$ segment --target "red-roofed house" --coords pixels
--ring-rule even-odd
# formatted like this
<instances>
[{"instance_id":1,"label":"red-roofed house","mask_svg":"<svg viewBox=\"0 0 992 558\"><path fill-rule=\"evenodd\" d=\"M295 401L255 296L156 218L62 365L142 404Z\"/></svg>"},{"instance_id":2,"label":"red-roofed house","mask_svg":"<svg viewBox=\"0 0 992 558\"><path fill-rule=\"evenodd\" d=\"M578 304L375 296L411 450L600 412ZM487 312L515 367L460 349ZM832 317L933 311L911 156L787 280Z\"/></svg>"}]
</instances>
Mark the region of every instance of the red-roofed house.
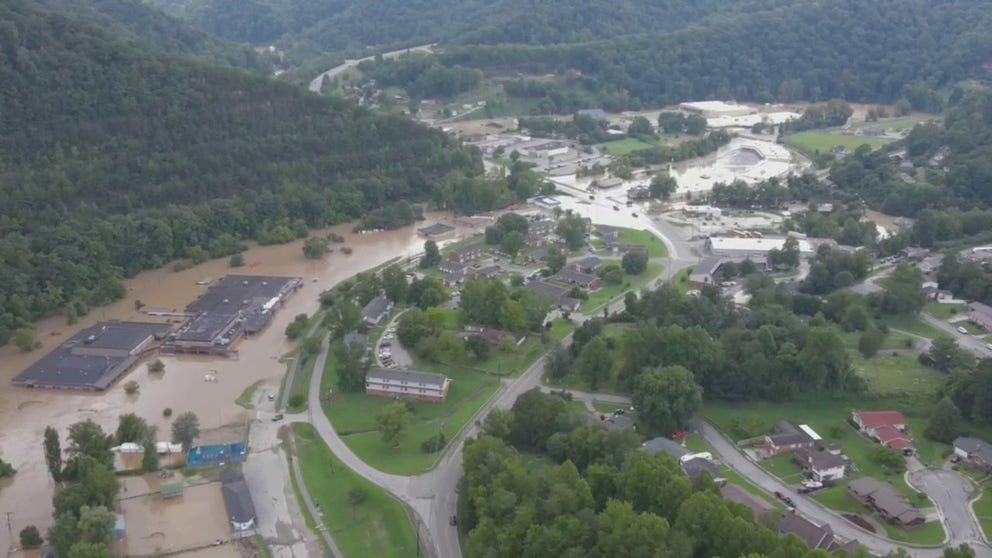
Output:
<instances>
[{"instance_id":1,"label":"red-roofed house","mask_svg":"<svg viewBox=\"0 0 992 558\"><path fill-rule=\"evenodd\" d=\"M906 420L902 413L895 411L877 411L873 412L854 412L851 417L861 431L884 446L901 451L912 450L912 442L906 431Z\"/></svg>"}]
</instances>

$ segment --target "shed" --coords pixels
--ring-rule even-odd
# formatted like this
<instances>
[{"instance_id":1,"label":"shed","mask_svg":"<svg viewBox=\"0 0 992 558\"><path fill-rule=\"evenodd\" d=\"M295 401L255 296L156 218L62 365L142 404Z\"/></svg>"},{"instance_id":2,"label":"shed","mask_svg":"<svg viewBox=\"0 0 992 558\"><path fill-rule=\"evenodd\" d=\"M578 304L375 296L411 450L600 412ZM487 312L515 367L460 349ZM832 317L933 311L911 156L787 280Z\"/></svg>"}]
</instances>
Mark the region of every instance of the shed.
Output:
<instances>
[{"instance_id":1,"label":"shed","mask_svg":"<svg viewBox=\"0 0 992 558\"><path fill-rule=\"evenodd\" d=\"M164 499L169 499L183 496L184 490L184 482L174 482L176 483L163 484L160 489L160 496Z\"/></svg>"}]
</instances>

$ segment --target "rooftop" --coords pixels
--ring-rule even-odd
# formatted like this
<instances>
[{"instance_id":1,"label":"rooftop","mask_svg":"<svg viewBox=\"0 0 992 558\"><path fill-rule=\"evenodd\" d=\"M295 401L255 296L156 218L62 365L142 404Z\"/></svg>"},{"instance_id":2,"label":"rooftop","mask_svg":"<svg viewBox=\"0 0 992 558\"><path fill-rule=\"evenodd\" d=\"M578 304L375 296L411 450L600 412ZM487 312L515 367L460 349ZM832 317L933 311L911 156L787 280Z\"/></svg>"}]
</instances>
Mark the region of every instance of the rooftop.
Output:
<instances>
[{"instance_id":1,"label":"rooftop","mask_svg":"<svg viewBox=\"0 0 992 558\"><path fill-rule=\"evenodd\" d=\"M692 270L691 275L695 276L702 275L712 275L719 267L724 260L719 256L709 256L702 258Z\"/></svg>"},{"instance_id":2,"label":"rooftop","mask_svg":"<svg viewBox=\"0 0 992 558\"><path fill-rule=\"evenodd\" d=\"M976 456L986 463L992 464L992 445L989 444L979 439L970 437L959 437L952 442L954 447L966 452L971 456Z\"/></svg>"},{"instance_id":3,"label":"rooftop","mask_svg":"<svg viewBox=\"0 0 992 558\"><path fill-rule=\"evenodd\" d=\"M835 455L827 452L804 449L799 449L795 452L799 459L811 465L814 469L821 470L845 466L846 462L839 455Z\"/></svg>"},{"instance_id":4,"label":"rooftop","mask_svg":"<svg viewBox=\"0 0 992 558\"><path fill-rule=\"evenodd\" d=\"M222 492L229 519L233 522L240 523L250 523L255 517L255 511L249 489L242 474L234 469L224 469L219 476L222 484Z\"/></svg>"},{"instance_id":5,"label":"rooftop","mask_svg":"<svg viewBox=\"0 0 992 558\"><path fill-rule=\"evenodd\" d=\"M455 230L455 227L441 223L436 223L431 225L418 229L419 232L427 236L437 236L445 234Z\"/></svg>"},{"instance_id":6,"label":"rooftop","mask_svg":"<svg viewBox=\"0 0 992 558\"><path fill-rule=\"evenodd\" d=\"M549 298L554 302L558 302L560 298L566 294L568 290L562 287L551 284L544 281L532 281L527 284L527 288L539 294Z\"/></svg>"},{"instance_id":7,"label":"rooftop","mask_svg":"<svg viewBox=\"0 0 992 558\"><path fill-rule=\"evenodd\" d=\"M450 380L444 375L403 370L373 369L367 372L366 377L366 381L393 382L406 382L410 384L422 384L440 389Z\"/></svg>"},{"instance_id":8,"label":"rooftop","mask_svg":"<svg viewBox=\"0 0 992 558\"><path fill-rule=\"evenodd\" d=\"M593 256L588 256L575 262L575 264L582 268L589 268L601 266L603 262L599 257Z\"/></svg>"},{"instance_id":9,"label":"rooftop","mask_svg":"<svg viewBox=\"0 0 992 558\"><path fill-rule=\"evenodd\" d=\"M368 344L368 337L364 334L354 331L346 333L343 337L343 343L346 345L355 345L364 346Z\"/></svg>"},{"instance_id":10,"label":"rooftop","mask_svg":"<svg viewBox=\"0 0 992 558\"><path fill-rule=\"evenodd\" d=\"M712 250L729 250L759 252L767 252L773 249L783 249L786 238L770 238L772 237L758 238L720 237L710 237L709 242ZM798 247L801 254L812 254L813 250L811 245L807 240L797 239Z\"/></svg>"},{"instance_id":11,"label":"rooftop","mask_svg":"<svg viewBox=\"0 0 992 558\"><path fill-rule=\"evenodd\" d=\"M866 428L876 429L885 425L893 426L906 424L906 420L903 414L897 411L869 411L867 412L857 412L855 414Z\"/></svg>"},{"instance_id":12,"label":"rooftop","mask_svg":"<svg viewBox=\"0 0 992 558\"><path fill-rule=\"evenodd\" d=\"M779 524L779 530L784 534L791 534L796 536L802 540L810 549L817 549L828 550L834 541L834 536L828 523L821 527L816 525L797 514L789 513L782 518Z\"/></svg>"},{"instance_id":13,"label":"rooftop","mask_svg":"<svg viewBox=\"0 0 992 558\"><path fill-rule=\"evenodd\" d=\"M905 497L890 484L870 477L862 477L850 482L847 489L854 495L863 499L870 498L875 507L889 517L897 519L904 524L920 521L924 519L920 512L906 501Z\"/></svg>"},{"instance_id":14,"label":"rooftop","mask_svg":"<svg viewBox=\"0 0 992 558\"><path fill-rule=\"evenodd\" d=\"M690 453L687 449L677 442L668 438L658 437L647 441L642 445L642 449L649 454L654 455L661 453L667 454L677 460Z\"/></svg>"},{"instance_id":15,"label":"rooftop","mask_svg":"<svg viewBox=\"0 0 992 558\"><path fill-rule=\"evenodd\" d=\"M376 319L388 311L391 301L383 295L378 295L371 300L362 310L362 316L367 319Z\"/></svg>"},{"instance_id":16,"label":"rooftop","mask_svg":"<svg viewBox=\"0 0 992 558\"><path fill-rule=\"evenodd\" d=\"M561 281L583 285L589 284L598 279L596 276L572 270L567 268L563 268L559 272L555 274L554 278Z\"/></svg>"},{"instance_id":17,"label":"rooftop","mask_svg":"<svg viewBox=\"0 0 992 558\"><path fill-rule=\"evenodd\" d=\"M301 283L300 278L261 276L229 275L211 287L193 303L187 306L186 311L195 317L179 332L178 339L189 341L211 341L221 335L224 329L236 319L242 319L241 326L248 334L258 333L270 320L270 311L277 301Z\"/></svg>"},{"instance_id":18,"label":"rooftop","mask_svg":"<svg viewBox=\"0 0 992 558\"><path fill-rule=\"evenodd\" d=\"M693 483L704 473L709 474L710 478L715 481L725 480L725 478L716 465L707 459L696 457L685 461L681 465L683 470Z\"/></svg>"}]
</instances>

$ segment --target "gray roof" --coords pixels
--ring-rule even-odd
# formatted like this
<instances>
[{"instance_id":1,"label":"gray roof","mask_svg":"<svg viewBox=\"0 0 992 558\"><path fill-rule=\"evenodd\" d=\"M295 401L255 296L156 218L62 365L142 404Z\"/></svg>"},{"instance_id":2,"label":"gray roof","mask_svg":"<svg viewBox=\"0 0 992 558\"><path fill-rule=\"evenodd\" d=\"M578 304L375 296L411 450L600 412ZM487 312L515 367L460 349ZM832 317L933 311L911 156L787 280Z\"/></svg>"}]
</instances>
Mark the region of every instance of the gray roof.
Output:
<instances>
[{"instance_id":1,"label":"gray roof","mask_svg":"<svg viewBox=\"0 0 992 558\"><path fill-rule=\"evenodd\" d=\"M907 502L905 497L890 484L870 477L862 477L851 482L848 486L849 492L861 498L870 498L875 508L881 511L887 516L898 519L901 523L906 524L918 521L924 518L919 511Z\"/></svg>"},{"instance_id":2,"label":"gray roof","mask_svg":"<svg viewBox=\"0 0 992 558\"><path fill-rule=\"evenodd\" d=\"M598 257L594 256L589 256L575 262L575 264L582 268L590 268L597 267L603 264L603 260Z\"/></svg>"},{"instance_id":3,"label":"gray roof","mask_svg":"<svg viewBox=\"0 0 992 558\"><path fill-rule=\"evenodd\" d=\"M568 290L562 287L548 283L545 281L532 281L527 284L527 288L539 294L549 298L555 303L559 303L562 297L567 294Z\"/></svg>"},{"instance_id":4,"label":"gray roof","mask_svg":"<svg viewBox=\"0 0 992 558\"><path fill-rule=\"evenodd\" d=\"M247 523L255 519L255 511L249 490L242 474L234 469L224 469L219 476L222 484L222 493L228 515L231 521L239 523Z\"/></svg>"},{"instance_id":5,"label":"gray roof","mask_svg":"<svg viewBox=\"0 0 992 558\"><path fill-rule=\"evenodd\" d=\"M439 374L427 373L413 371L382 369L370 369L366 375L367 381L384 380L395 382L406 382L410 384L422 384L435 387L439 389L443 387L444 383L447 379L445 376Z\"/></svg>"},{"instance_id":6,"label":"gray roof","mask_svg":"<svg viewBox=\"0 0 992 558\"><path fill-rule=\"evenodd\" d=\"M800 449L796 453L799 458L805 462L810 464L815 470L821 470L844 466L847 464L841 456L822 451L816 451L804 449Z\"/></svg>"},{"instance_id":7,"label":"gray roof","mask_svg":"<svg viewBox=\"0 0 992 558\"><path fill-rule=\"evenodd\" d=\"M362 310L362 316L367 319L375 319L387 312L391 304L391 301L383 295L378 295L369 302Z\"/></svg>"},{"instance_id":8,"label":"gray roof","mask_svg":"<svg viewBox=\"0 0 992 558\"><path fill-rule=\"evenodd\" d=\"M649 454L654 455L664 452L677 460L683 456L691 453L676 441L663 437L659 437L647 441L642 445L642 449Z\"/></svg>"},{"instance_id":9,"label":"gray roof","mask_svg":"<svg viewBox=\"0 0 992 558\"><path fill-rule=\"evenodd\" d=\"M691 275L695 276L698 275L712 275L723 261L723 258L719 256L708 256L701 259L699 263L692 269Z\"/></svg>"},{"instance_id":10,"label":"gray roof","mask_svg":"<svg viewBox=\"0 0 992 558\"><path fill-rule=\"evenodd\" d=\"M589 285L599 277L575 271L567 268L563 268L553 277L556 279L564 282L573 283L582 286Z\"/></svg>"},{"instance_id":11,"label":"gray roof","mask_svg":"<svg viewBox=\"0 0 992 558\"><path fill-rule=\"evenodd\" d=\"M970 437L959 437L953 441L953 446L968 453L970 457L977 457L988 464L992 464L992 445L979 439Z\"/></svg>"},{"instance_id":12,"label":"gray roof","mask_svg":"<svg viewBox=\"0 0 992 558\"><path fill-rule=\"evenodd\" d=\"M811 549L821 549L825 550L829 549L834 541L834 536L828 523L821 527L814 524L799 515L792 513L788 513L781 520L779 524L779 529L782 534L793 534L799 538Z\"/></svg>"},{"instance_id":13,"label":"gray roof","mask_svg":"<svg viewBox=\"0 0 992 558\"><path fill-rule=\"evenodd\" d=\"M352 331L345 334L343 338L343 343L346 345L353 345L366 346L368 343L368 337L364 334L354 331Z\"/></svg>"},{"instance_id":14,"label":"gray roof","mask_svg":"<svg viewBox=\"0 0 992 558\"><path fill-rule=\"evenodd\" d=\"M420 233L430 236L434 236L444 234L455 230L455 227L441 223L437 223L418 229Z\"/></svg>"},{"instance_id":15,"label":"gray roof","mask_svg":"<svg viewBox=\"0 0 992 558\"><path fill-rule=\"evenodd\" d=\"M687 460L681 465L683 470L693 483L704 473L708 473L713 481L721 481L725 479L717 466L707 459L697 457L692 459Z\"/></svg>"}]
</instances>

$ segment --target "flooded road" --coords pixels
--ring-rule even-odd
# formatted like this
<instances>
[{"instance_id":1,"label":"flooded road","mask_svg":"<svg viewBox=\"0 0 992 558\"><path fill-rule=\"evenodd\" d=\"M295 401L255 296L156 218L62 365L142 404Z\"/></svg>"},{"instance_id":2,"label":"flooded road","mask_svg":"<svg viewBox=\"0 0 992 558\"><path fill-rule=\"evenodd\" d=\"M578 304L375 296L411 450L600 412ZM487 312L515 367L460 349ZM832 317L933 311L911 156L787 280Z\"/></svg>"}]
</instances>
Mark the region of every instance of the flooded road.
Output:
<instances>
[{"instance_id":1,"label":"flooded road","mask_svg":"<svg viewBox=\"0 0 992 558\"><path fill-rule=\"evenodd\" d=\"M171 422L163 417L163 409L171 407L174 416L190 410L199 416L202 430L251 419L248 413L233 403L246 387L258 381L281 378L286 368L277 359L292 349L283 336L286 325L299 313L312 313L317 307L318 294L344 279L398 257L405 258L422 251L424 239L417 234L416 228L439 221L453 224L446 214L427 214L428 220L399 230L361 235L351 233L351 225L342 225L313 233L319 236L333 231L345 237L344 245L354 250L351 255L342 254L340 244L331 245L336 250L321 260L305 260L302 254L302 240L279 246L252 246L244 253L246 266L229 269L227 258L208 262L178 273L169 268L146 272L126 282L127 296L109 307L95 309L76 324L67 327L64 317L54 317L36 324L37 337L43 347L25 355L10 345L0 348L0 421L4 424L0 437L0 455L19 470L14 478L0 483L0 512L11 512L12 541L6 529L0 531L0 548L17 546L16 535L26 525L36 525L44 534L51 522L51 500L53 485L47 472L42 451L43 431L48 424L59 429L65 449L67 426L90 417L108 432L114 432L119 414L134 412L159 428L159 441L166 441L171 433ZM164 374L149 375L143 362L123 379L136 381L141 386L138 395L125 395L120 381L103 394L89 394L20 388L10 385L11 378L79 330L102 320L163 321L135 311L136 299L153 308L182 309L207 288L196 283L230 274L297 276L305 278L302 288L288 299L263 334L238 343L238 358L161 356L166 368ZM207 374L216 376L216 382L204 381ZM473 233L463 227L456 234L465 235Z\"/></svg>"}]
</instances>

